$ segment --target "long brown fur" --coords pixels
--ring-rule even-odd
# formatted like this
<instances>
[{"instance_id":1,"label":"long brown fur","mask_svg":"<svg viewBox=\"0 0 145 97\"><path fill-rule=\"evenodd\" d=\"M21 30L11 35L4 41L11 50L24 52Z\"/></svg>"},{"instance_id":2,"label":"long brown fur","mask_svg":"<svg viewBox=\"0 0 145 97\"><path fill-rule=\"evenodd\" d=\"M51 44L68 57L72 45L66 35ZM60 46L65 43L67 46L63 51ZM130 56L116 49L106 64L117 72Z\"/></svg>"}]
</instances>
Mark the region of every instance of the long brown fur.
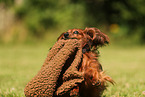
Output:
<instances>
[{"instance_id":1,"label":"long brown fur","mask_svg":"<svg viewBox=\"0 0 145 97\"><path fill-rule=\"evenodd\" d=\"M58 40L63 39L77 39L82 41L83 55L82 63L78 70L81 72L85 73L84 74L85 81L82 83L78 85L79 86L72 91L77 92L79 92L79 95L82 97L100 97L105 89L106 89L107 85L107 81L113 84L114 84L114 81L109 76L105 75L101 65L98 60L99 55L98 51L97 53L99 47L103 46L109 43L109 38L106 34L102 33L99 29L95 28L85 28L85 30L79 29L71 29L66 32L65 32L59 36Z\"/></svg>"}]
</instances>

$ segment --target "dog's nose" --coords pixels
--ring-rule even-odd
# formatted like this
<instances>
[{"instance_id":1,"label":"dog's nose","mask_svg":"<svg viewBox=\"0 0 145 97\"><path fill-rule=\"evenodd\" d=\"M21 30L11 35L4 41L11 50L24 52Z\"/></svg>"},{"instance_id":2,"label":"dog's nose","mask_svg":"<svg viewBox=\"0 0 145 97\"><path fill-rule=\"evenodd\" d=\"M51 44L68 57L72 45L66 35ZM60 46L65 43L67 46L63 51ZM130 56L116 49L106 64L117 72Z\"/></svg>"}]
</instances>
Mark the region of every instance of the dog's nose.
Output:
<instances>
[{"instance_id":1,"label":"dog's nose","mask_svg":"<svg viewBox=\"0 0 145 97\"><path fill-rule=\"evenodd\" d=\"M64 32L64 37L67 38L68 38L69 34L67 31L65 34Z\"/></svg>"}]
</instances>

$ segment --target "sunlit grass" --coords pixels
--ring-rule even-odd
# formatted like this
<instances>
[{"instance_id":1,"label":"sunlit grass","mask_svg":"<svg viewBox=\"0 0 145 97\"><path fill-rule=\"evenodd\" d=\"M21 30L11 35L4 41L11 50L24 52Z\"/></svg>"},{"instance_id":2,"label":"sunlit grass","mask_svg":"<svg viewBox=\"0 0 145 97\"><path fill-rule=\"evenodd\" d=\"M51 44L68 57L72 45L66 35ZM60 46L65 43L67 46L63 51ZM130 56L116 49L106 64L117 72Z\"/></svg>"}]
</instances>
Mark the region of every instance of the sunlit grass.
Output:
<instances>
[{"instance_id":1,"label":"sunlit grass","mask_svg":"<svg viewBox=\"0 0 145 97\"><path fill-rule=\"evenodd\" d=\"M25 46L11 47L0 47L0 96L5 96L9 97L10 95L15 97L16 96L20 96L20 97L24 96L24 95L23 91L25 86L32 77L37 73L44 61L49 49L49 47L45 46L41 47L43 46L36 45L38 46L29 47Z\"/></svg>"},{"instance_id":2,"label":"sunlit grass","mask_svg":"<svg viewBox=\"0 0 145 97\"><path fill-rule=\"evenodd\" d=\"M112 77L116 83L116 85L112 86L114 85L109 84L108 90L104 92L103 96L110 97L141 97L145 96L144 92L145 90L145 47L131 47L125 48L112 46L108 46L100 49L100 61L106 73ZM26 46L22 45L24 46L16 46L10 47L12 46L6 47L7 46L2 47L1 45L0 50L0 97L23 97L24 95L24 90L25 86L37 73L41 67L47 55L49 48L53 45L46 45Z\"/></svg>"},{"instance_id":3,"label":"sunlit grass","mask_svg":"<svg viewBox=\"0 0 145 97\"><path fill-rule=\"evenodd\" d=\"M128 48L110 47L106 47L101 50L101 55L102 57L100 58L105 71L106 71L107 75L108 74L113 78L117 85L113 86L111 84L107 91L105 91L104 95L113 97L144 97L145 95L144 93L145 89L145 58L145 48L141 47L132 47Z\"/></svg>"}]
</instances>

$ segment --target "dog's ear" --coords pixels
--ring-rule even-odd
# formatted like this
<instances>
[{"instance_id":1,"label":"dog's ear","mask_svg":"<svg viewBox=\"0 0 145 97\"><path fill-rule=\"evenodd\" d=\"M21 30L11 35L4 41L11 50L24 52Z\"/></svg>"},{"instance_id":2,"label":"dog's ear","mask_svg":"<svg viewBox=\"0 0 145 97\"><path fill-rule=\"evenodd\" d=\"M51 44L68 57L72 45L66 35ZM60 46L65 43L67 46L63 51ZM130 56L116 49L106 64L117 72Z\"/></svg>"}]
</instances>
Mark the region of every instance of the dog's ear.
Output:
<instances>
[{"instance_id":1,"label":"dog's ear","mask_svg":"<svg viewBox=\"0 0 145 97\"><path fill-rule=\"evenodd\" d=\"M87 28L83 31L90 36L93 42L92 46L97 46L95 47L99 46L102 46L106 44L109 44L109 38L106 34L102 33L99 29L95 28Z\"/></svg>"}]
</instances>

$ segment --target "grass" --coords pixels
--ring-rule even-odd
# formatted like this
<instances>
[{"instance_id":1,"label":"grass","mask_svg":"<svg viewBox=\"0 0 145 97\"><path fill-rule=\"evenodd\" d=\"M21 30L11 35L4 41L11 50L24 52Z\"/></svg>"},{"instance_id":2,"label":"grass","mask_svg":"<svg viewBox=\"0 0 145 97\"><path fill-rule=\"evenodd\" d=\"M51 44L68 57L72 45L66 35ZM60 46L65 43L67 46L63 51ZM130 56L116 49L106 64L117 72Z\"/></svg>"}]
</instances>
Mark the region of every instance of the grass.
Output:
<instances>
[{"instance_id":1,"label":"grass","mask_svg":"<svg viewBox=\"0 0 145 97\"><path fill-rule=\"evenodd\" d=\"M131 47L125 48L112 46L108 46L100 49L100 55L101 53L100 60L101 64L102 63L103 67L106 72L106 74L110 75L115 81L116 85L112 86L114 85L109 84L108 90L104 92L103 96L110 97L145 97L145 47ZM45 45L27 46L21 45L23 46L12 46L14 47L8 46L10 47L2 46L0 48L0 97L24 97L24 93L23 91L25 87L25 86L37 73L40 69L45 59L48 52L49 48L52 45Z\"/></svg>"}]
</instances>

